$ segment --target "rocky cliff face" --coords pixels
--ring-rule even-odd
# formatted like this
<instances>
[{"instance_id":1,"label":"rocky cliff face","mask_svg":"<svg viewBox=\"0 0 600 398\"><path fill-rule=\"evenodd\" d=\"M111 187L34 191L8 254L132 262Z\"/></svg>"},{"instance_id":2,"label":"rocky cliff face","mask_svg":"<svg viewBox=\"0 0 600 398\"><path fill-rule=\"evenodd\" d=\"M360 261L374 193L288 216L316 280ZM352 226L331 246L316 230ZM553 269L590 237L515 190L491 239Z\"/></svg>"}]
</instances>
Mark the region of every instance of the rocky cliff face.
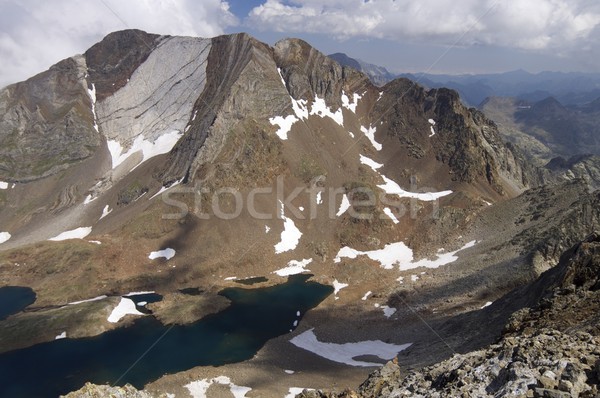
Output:
<instances>
[{"instance_id":1,"label":"rocky cliff face","mask_svg":"<svg viewBox=\"0 0 600 398\"><path fill-rule=\"evenodd\" d=\"M89 95L86 80L86 63L84 57L78 56L60 62L46 71L24 82L9 86L0 91L0 178L12 182L26 182L42 178L54 174L90 157L96 151L100 149L102 138L93 126L92 100Z\"/></svg>"}]
</instances>

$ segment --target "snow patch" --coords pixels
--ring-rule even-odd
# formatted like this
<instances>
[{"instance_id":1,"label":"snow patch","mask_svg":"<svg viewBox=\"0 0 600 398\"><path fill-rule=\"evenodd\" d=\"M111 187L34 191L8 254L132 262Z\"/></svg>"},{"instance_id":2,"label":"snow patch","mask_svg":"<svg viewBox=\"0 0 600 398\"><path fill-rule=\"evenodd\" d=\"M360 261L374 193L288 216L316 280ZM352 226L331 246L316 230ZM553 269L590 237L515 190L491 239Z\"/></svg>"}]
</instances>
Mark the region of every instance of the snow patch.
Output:
<instances>
[{"instance_id":1,"label":"snow patch","mask_svg":"<svg viewBox=\"0 0 600 398\"><path fill-rule=\"evenodd\" d=\"M276 116L272 118L269 118L269 122L273 125L278 125L279 129L276 131L276 135L282 140L287 140L288 136L292 126L299 119L293 115L289 115L285 117L280 116Z\"/></svg>"},{"instance_id":2,"label":"snow patch","mask_svg":"<svg viewBox=\"0 0 600 398\"><path fill-rule=\"evenodd\" d=\"M288 391L288 395L287 393L284 398L294 398L305 390L309 391L313 391L315 390L310 388L294 387L290 387Z\"/></svg>"},{"instance_id":3,"label":"snow patch","mask_svg":"<svg viewBox=\"0 0 600 398\"><path fill-rule=\"evenodd\" d=\"M66 331L63 331L62 333L56 336L55 335L55 340L65 339L67 336L67 335Z\"/></svg>"},{"instance_id":4,"label":"snow patch","mask_svg":"<svg viewBox=\"0 0 600 398\"><path fill-rule=\"evenodd\" d=\"M112 159L112 168L114 169L132 155L137 152L142 152L143 159L131 170L134 169L144 162L153 157L170 152L183 135L181 132L175 130L160 136L153 142L146 140L143 135L138 135L127 152L123 153L124 148L122 146L118 141L112 140L107 141L108 148Z\"/></svg>"},{"instance_id":5,"label":"snow patch","mask_svg":"<svg viewBox=\"0 0 600 398\"><path fill-rule=\"evenodd\" d=\"M340 207L336 215L338 217L345 213L350 207L351 205L348 198L346 194L344 194L341 202Z\"/></svg>"},{"instance_id":6,"label":"snow patch","mask_svg":"<svg viewBox=\"0 0 600 398\"><path fill-rule=\"evenodd\" d=\"M54 241L61 241L71 239L82 239L89 235L92 231L92 227L81 227L76 229L64 232L52 238L47 240Z\"/></svg>"},{"instance_id":7,"label":"snow patch","mask_svg":"<svg viewBox=\"0 0 600 398\"><path fill-rule=\"evenodd\" d=\"M245 398L247 393L253 390L249 387L239 386L231 382L231 378L224 376L219 376L211 379L204 379L192 382L184 386L188 389L188 390L193 398L205 398L208 396L206 394L209 388L213 384L217 384L224 385L229 387L230 391L234 398Z\"/></svg>"},{"instance_id":8,"label":"snow patch","mask_svg":"<svg viewBox=\"0 0 600 398\"><path fill-rule=\"evenodd\" d=\"M298 274L309 271L311 270L304 268L314 260L311 258L309 259L304 259L300 261L296 260L292 260L288 262L287 266L278 270L273 272L274 273L280 276L286 276Z\"/></svg>"},{"instance_id":9,"label":"snow patch","mask_svg":"<svg viewBox=\"0 0 600 398\"><path fill-rule=\"evenodd\" d=\"M115 323L119 322L124 316L129 315L146 315L141 312L137 310L135 303L133 300L123 297L122 297L120 302L113 310L107 319L108 322Z\"/></svg>"},{"instance_id":10,"label":"snow patch","mask_svg":"<svg viewBox=\"0 0 600 398\"><path fill-rule=\"evenodd\" d=\"M0 189L4 190L8 189L9 185L9 183L0 181Z\"/></svg>"},{"instance_id":11,"label":"snow patch","mask_svg":"<svg viewBox=\"0 0 600 398\"><path fill-rule=\"evenodd\" d=\"M331 111L329 107L327 107L325 100L320 98L315 94L315 98L311 108L310 115L317 115L321 117L321 118L328 117L330 118L339 125L342 126L344 125L343 113L341 108L336 111L335 113Z\"/></svg>"},{"instance_id":12,"label":"snow patch","mask_svg":"<svg viewBox=\"0 0 600 398\"><path fill-rule=\"evenodd\" d=\"M361 125L361 130L369 140L373 146L379 152L382 148L382 144L376 142L375 137L376 127L371 127L370 125L368 129L366 127L362 126Z\"/></svg>"},{"instance_id":13,"label":"snow patch","mask_svg":"<svg viewBox=\"0 0 600 398\"><path fill-rule=\"evenodd\" d=\"M284 212L284 205L280 200L280 216L284 221L284 229L281 233L281 241L275 245L275 253L278 254L292 250L296 248L300 240L302 233L295 225L293 221L289 218L285 217Z\"/></svg>"},{"instance_id":14,"label":"snow patch","mask_svg":"<svg viewBox=\"0 0 600 398\"><path fill-rule=\"evenodd\" d=\"M317 204L321 204L323 203L322 196L322 191L319 191L317 194L316 198L316 202Z\"/></svg>"},{"instance_id":15,"label":"snow patch","mask_svg":"<svg viewBox=\"0 0 600 398\"><path fill-rule=\"evenodd\" d=\"M412 198L417 199L423 201L434 201L440 198L448 195L453 192L450 190L438 192L416 193L406 191L401 188L397 183L383 175L381 176L386 184L376 185L383 190L388 194L397 195L402 198Z\"/></svg>"},{"instance_id":16,"label":"snow patch","mask_svg":"<svg viewBox=\"0 0 600 398\"><path fill-rule=\"evenodd\" d=\"M342 258L346 258L353 259L360 255L366 255L372 260L380 262L381 268L390 269L396 264L407 263L412 261L413 257L413 253L411 249L406 246L403 242L397 242L395 243L388 244L382 249L364 252L356 250L346 246L340 249L334 260L335 263L340 263Z\"/></svg>"},{"instance_id":17,"label":"snow patch","mask_svg":"<svg viewBox=\"0 0 600 398\"><path fill-rule=\"evenodd\" d=\"M158 192L148 199L149 200L151 200L157 196L161 194L169 189L174 187L180 184L183 180L183 178L180 180L176 181L169 186L168 187L164 186L162 186L160 190Z\"/></svg>"},{"instance_id":18,"label":"snow patch","mask_svg":"<svg viewBox=\"0 0 600 398\"><path fill-rule=\"evenodd\" d=\"M98 219L100 220L104 218L109 215L114 210L110 209L110 206L108 205L106 205L103 209L101 217Z\"/></svg>"},{"instance_id":19,"label":"snow patch","mask_svg":"<svg viewBox=\"0 0 600 398\"><path fill-rule=\"evenodd\" d=\"M396 217L391 210L391 209L386 207L384 210L383 210L386 215L392 220L394 224L398 224L399 222L399 221Z\"/></svg>"},{"instance_id":20,"label":"snow patch","mask_svg":"<svg viewBox=\"0 0 600 398\"><path fill-rule=\"evenodd\" d=\"M0 232L0 244L4 243L10 239L12 235L8 232Z\"/></svg>"},{"instance_id":21,"label":"snow patch","mask_svg":"<svg viewBox=\"0 0 600 398\"><path fill-rule=\"evenodd\" d=\"M93 197L91 194L87 196L84 200L83 204L86 205L92 202L97 199L97 197Z\"/></svg>"},{"instance_id":22,"label":"snow patch","mask_svg":"<svg viewBox=\"0 0 600 398\"><path fill-rule=\"evenodd\" d=\"M397 310L396 308L390 307L386 305L380 307L383 311L384 315L386 318L390 318Z\"/></svg>"},{"instance_id":23,"label":"snow patch","mask_svg":"<svg viewBox=\"0 0 600 398\"><path fill-rule=\"evenodd\" d=\"M353 100L351 103L349 98L343 90L342 93L341 99L342 103L342 106L347 109L353 112L354 113L356 113L356 108L358 104L358 101L362 98L360 94L354 93L353 96Z\"/></svg>"},{"instance_id":24,"label":"snow patch","mask_svg":"<svg viewBox=\"0 0 600 398\"><path fill-rule=\"evenodd\" d=\"M334 295L336 300L338 299L337 295L341 289L346 288L344 287L350 286L346 283L341 283L336 278L333 282L334 291Z\"/></svg>"},{"instance_id":25,"label":"snow patch","mask_svg":"<svg viewBox=\"0 0 600 398\"><path fill-rule=\"evenodd\" d=\"M433 119L429 118L431 119L428 119L429 124L431 124L433 126L437 125L436 124L436 123Z\"/></svg>"},{"instance_id":26,"label":"snow patch","mask_svg":"<svg viewBox=\"0 0 600 398\"><path fill-rule=\"evenodd\" d=\"M371 159L365 156L361 155L360 156L360 162L365 165L369 167L374 171L375 171L383 166L383 164L378 163Z\"/></svg>"},{"instance_id":27,"label":"snow patch","mask_svg":"<svg viewBox=\"0 0 600 398\"><path fill-rule=\"evenodd\" d=\"M269 233L269 232L271 228L267 225L265 225L265 233Z\"/></svg>"},{"instance_id":28,"label":"snow patch","mask_svg":"<svg viewBox=\"0 0 600 398\"><path fill-rule=\"evenodd\" d=\"M368 367L373 366L379 367L382 363L375 363L355 360L354 358L359 356L372 355L376 356L384 360L391 360L401 351L409 347L411 343L400 345L386 343L379 340L344 343L340 344L336 343L331 343L319 342L314 333L314 329L310 329L290 340L290 342L298 347L309 351L317 355L335 362L342 363L352 366Z\"/></svg>"},{"instance_id":29,"label":"snow patch","mask_svg":"<svg viewBox=\"0 0 600 398\"><path fill-rule=\"evenodd\" d=\"M94 124L94 128L98 133L99 131L97 121L98 120L95 108L96 102L96 89L94 84L92 82L92 88L88 90L88 94L91 100L92 107L91 109L93 114Z\"/></svg>"},{"instance_id":30,"label":"snow patch","mask_svg":"<svg viewBox=\"0 0 600 398\"><path fill-rule=\"evenodd\" d=\"M169 260L175 256L176 252L174 249L170 248L166 248L166 249L151 252L148 257L149 259L153 260L159 258L164 258L167 260Z\"/></svg>"},{"instance_id":31,"label":"snow patch","mask_svg":"<svg viewBox=\"0 0 600 398\"><path fill-rule=\"evenodd\" d=\"M364 296L361 299L361 300L366 301L368 298L372 293L372 291L367 291L369 292L366 292Z\"/></svg>"},{"instance_id":32,"label":"snow patch","mask_svg":"<svg viewBox=\"0 0 600 398\"><path fill-rule=\"evenodd\" d=\"M437 268L444 265L454 262L458 259L457 253L461 251L474 246L478 242L474 240L465 244L464 246L455 251L446 253L442 253L438 252L436 260L423 259L418 261L400 265L400 270L405 270L412 269L420 267L431 268Z\"/></svg>"},{"instance_id":33,"label":"snow patch","mask_svg":"<svg viewBox=\"0 0 600 398\"><path fill-rule=\"evenodd\" d=\"M68 303L68 305L75 305L88 302L98 301L107 298L106 294L92 298L78 301Z\"/></svg>"},{"instance_id":34,"label":"snow patch","mask_svg":"<svg viewBox=\"0 0 600 398\"><path fill-rule=\"evenodd\" d=\"M435 268L454 262L458 259L457 253L461 251L474 246L478 241L471 241L453 252L443 253L438 252L435 260L424 259L417 261L413 261L413 251L402 242L396 242L385 245L383 249L368 251L360 251L346 246L340 249L334 259L334 263L339 263L344 258L354 259L360 255L366 255L371 259L379 262L382 268L387 269L392 269L394 265L399 265L399 270L403 271L420 267Z\"/></svg>"},{"instance_id":35,"label":"snow patch","mask_svg":"<svg viewBox=\"0 0 600 398\"><path fill-rule=\"evenodd\" d=\"M415 282L420 278L416 275L411 275L411 281L413 282Z\"/></svg>"},{"instance_id":36,"label":"snow patch","mask_svg":"<svg viewBox=\"0 0 600 398\"><path fill-rule=\"evenodd\" d=\"M480 308L483 309L487 307L488 307L494 303L490 301L487 302Z\"/></svg>"},{"instance_id":37,"label":"snow patch","mask_svg":"<svg viewBox=\"0 0 600 398\"><path fill-rule=\"evenodd\" d=\"M287 369L283 371L287 374L291 374L289 375L296 373L292 370L287 370Z\"/></svg>"},{"instance_id":38,"label":"snow patch","mask_svg":"<svg viewBox=\"0 0 600 398\"><path fill-rule=\"evenodd\" d=\"M87 242L95 244L97 245L101 245L102 243L99 241L95 240L91 240Z\"/></svg>"}]
</instances>

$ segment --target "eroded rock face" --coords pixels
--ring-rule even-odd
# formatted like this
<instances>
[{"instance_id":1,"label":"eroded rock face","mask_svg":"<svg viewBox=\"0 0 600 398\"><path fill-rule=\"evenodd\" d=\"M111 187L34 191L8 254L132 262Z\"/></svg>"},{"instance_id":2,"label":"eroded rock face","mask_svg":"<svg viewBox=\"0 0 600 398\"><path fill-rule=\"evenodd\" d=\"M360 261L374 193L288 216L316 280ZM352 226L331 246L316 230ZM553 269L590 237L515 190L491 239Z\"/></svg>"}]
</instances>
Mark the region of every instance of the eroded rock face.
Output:
<instances>
[{"instance_id":1,"label":"eroded rock face","mask_svg":"<svg viewBox=\"0 0 600 398\"><path fill-rule=\"evenodd\" d=\"M63 60L45 72L39 74L26 81L9 86L0 91L0 179L13 182L24 182L39 179L53 174L91 156L101 146L102 138L93 126L94 119L91 109L91 99L87 91L85 59L81 55Z\"/></svg>"},{"instance_id":2,"label":"eroded rock face","mask_svg":"<svg viewBox=\"0 0 600 398\"><path fill-rule=\"evenodd\" d=\"M203 90L206 80L207 60L211 44L211 39L183 37L163 38L157 46L131 75L123 87L103 100L99 100L96 106L99 128L108 140L117 140L127 148L135 138L141 135L151 143L164 134L176 131L183 133L185 128L192 116L192 110L196 99ZM118 82L122 78L120 74L110 77ZM95 81L92 76L91 83L102 82L99 77Z\"/></svg>"}]
</instances>

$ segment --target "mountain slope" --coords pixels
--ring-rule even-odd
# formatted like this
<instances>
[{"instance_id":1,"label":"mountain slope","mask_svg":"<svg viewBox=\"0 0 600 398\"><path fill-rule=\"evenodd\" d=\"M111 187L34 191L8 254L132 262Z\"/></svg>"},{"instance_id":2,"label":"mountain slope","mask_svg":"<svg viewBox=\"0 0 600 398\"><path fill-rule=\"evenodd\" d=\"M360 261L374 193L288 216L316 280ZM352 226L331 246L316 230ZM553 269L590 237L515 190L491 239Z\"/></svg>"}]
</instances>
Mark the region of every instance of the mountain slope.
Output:
<instances>
[{"instance_id":1,"label":"mountain slope","mask_svg":"<svg viewBox=\"0 0 600 398\"><path fill-rule=\"evenodd\" d=\"M138 30L112 33L81 56L71 58L39 76L1 91L0 139L10 140L19 125L28 139L2 152L24 166L18 179L10 168L0 169L1 187L0 232L9 239L0 244L0 277L6 285L30 286L38 295L33 307L6 320L26 328L0 328L0 336L4 350L52 340L65 330L69 336L93 335L128 324L109 322L104 315L127 292L154 290L164 296L162 305L151 306L154 316L164 322L193 323L207 314L196 301L182 299L180 289L197 289L213 310L223 303L218 291L235 285L235 280L261 276L272 286L295 272L312 272L314 280L337 287L336 293L304 316L293 332L268 342L254 359L218 369L232 377L253 377L303 364L299 382L325 385L332 375L318 372L326 366L349 384L363 380L369 369L336 363L290 343L291 338L313 331L320 341L336 344L377 339L402 346L413 342L412 356L405 363L421 364L449 354L431 342L424 320L439 325L537 276L564 245L589 233L598 221L594 197L578 182L522 193L543 181L539 173L513 145L504 143L495 124L477 110L463 107L456 92L446 89L427 90L406 79L395 80L378 89L365 74L339 64L299 39L285 39L270 47L243 33L209 39L150 35ZM152 382L151 389L185 394L184 380L219 377L211 367L199 367ZM21 113L22 104L39 102L37 92L62 111ZM41 171L27 164L33 157L19 155L52 153L67 148L67 157L52 156ZM91 316L79 319L77 307L64 304L104 296L90 306ZM257 393L287 391L286 379L266 382ZM403 297L415 306L421 312L407 311L399 300ZM562 227L568 230L564 237L553 239L553 230ZM79 136L90 141L76 158L72 156L82 144ZM55 90L55 85L66 78L72 84ZM68 120L76 120L79 128L73 133ZM492 329L476 342L490 339ZM442 316L432 311L438 307L447 312Z\"/></svg>"}]
</instances>

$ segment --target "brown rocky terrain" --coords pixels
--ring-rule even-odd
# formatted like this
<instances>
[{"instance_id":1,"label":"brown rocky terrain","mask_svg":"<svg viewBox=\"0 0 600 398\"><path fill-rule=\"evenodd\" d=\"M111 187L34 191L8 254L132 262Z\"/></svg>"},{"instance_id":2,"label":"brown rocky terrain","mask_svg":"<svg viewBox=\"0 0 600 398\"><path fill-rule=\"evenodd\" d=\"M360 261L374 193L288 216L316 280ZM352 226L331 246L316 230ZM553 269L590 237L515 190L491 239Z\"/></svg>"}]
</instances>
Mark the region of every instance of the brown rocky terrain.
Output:
<instances>
[{"instance_id":1,"label":"brown rocky terrain","mask_svg":"<svg viewBox=\"0 0 600 398\"><path fill-rule=\"evenodd\" d=\"M114 32L82 55L63 61L49 71L0 91L0 140L10 140L20 127L23 139L0 149L8 164L18 164L22 153L31 154L19 168L0 167L0 179L10 187L0 191L0 232L10 232L10 239L0 245L0 285L29 286L38 294L34 305L0 322L1 350L8 351L53 339L62 331L76 338L130 325L133 316L113 325L105 318L120 296L135 291L155 291L165 298L148 306L163 324L191 323L227 305L217 293L240 279L259 276L269 279L260 286L279 284L286 277L274 273L294 261L306 260L314 281L330 285L343 283L348 285L306 314L294 332L269 341L252 360L215 369L201 366L161 378L146 386L147 393L186 395L186 383L225 375L240 385L251 385L256 396L283 395L294 385L323 388L335 381L344 386L358 385L372 369L336 363L290 344L290 339L313 328L319 341L340 344L372 340L412 345L399 356L400 366L418 368L492 343L516 307L511 304L490 316L486 328L471 328L492 310L473 311L532 281L554 265L562 252L600 226L598 197L579 179L542 187L546 174L530 164L517 147L504 141L495 124L480 112L463 106L455 91L444 89L427 90L408 80L398 79L381 88L373 86L365 75L337 63L299 39L286 39L271 47L243 33L206 39L150 35L139 31ZM373 253L393 244L403 249L392 254L398 262L388 267L370 255L339 256L341 248ZM301 236L286 250L278 250L291 221ZM48 239L84 227L89 235L57 242ZM344 197L353 202L369 200L369 191L377 200L341 210ZM172 248L175 257L151 259L151 253ZM82 306L65 304L104 295L109 297ZM291 368L299 369L287 379L270 376ZM201 289L202 296L181 295L183 288ZM49 163L41 169L32 163L43 157ZM51 110L36 112L35 102ZM237 192L243 199L242 210L238 211ZM436 201L425 195L441 194ZM408 251L412 259L399 259Z\"/></svg>"}]
</instances>

